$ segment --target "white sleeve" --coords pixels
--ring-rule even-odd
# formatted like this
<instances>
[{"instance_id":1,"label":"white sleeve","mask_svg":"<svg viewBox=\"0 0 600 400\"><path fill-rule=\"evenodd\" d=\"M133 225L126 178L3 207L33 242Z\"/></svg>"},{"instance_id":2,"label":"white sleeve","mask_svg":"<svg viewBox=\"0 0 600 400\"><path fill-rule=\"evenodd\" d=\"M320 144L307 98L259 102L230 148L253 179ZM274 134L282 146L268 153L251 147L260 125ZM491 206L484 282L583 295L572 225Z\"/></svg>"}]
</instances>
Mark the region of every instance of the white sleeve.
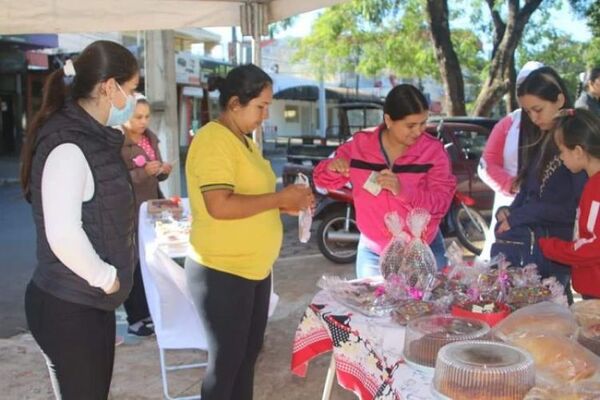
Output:
<instances>
[{"instance_id":1,"label":"white sleeve","mask_svg":"<svg viewBox=\"0 0 600 400\"><path fill-rule=\"evenodd\" d=\"M80 148L73 144L62 144L53 149L46 160L43 171L41 186L44 221L47 240L52 250L61 262L76 274L88 282L91 286L100 288L106 292L110 289L116 278L116 271L115 267L101 260L92 245L82 227L82 203L93 196L94 189L92 175L88 164Z\"/></svg>"}]
</instances>

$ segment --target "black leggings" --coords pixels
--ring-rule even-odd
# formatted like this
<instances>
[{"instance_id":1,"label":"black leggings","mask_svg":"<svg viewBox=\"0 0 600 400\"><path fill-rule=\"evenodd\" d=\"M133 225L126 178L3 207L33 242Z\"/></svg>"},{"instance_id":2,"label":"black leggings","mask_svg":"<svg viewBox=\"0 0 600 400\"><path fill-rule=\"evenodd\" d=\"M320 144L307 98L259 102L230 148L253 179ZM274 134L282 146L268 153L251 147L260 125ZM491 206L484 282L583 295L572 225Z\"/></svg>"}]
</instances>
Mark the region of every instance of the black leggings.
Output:
<instances>
[{"instance_id":1,"label":"black leggings","mask_svg":"<svg viewBox=\"0 0 600 400\"><path fill-rule=\"evenodd\" d=\"M141 321L149 317L150 315L147 303L147 300L143 283L140 264L138 260L134 270L132 289L124 303L124 306L127 316L128 325L132 325Z\"/></svg>"},{"instance_id":2,"label":"black leggings","mask_svg":"<svg viewBox=\"0 0 600 400\"><path fill-rule=\"evenodd\" d=\"M267 319L271 287L271 276L259 281L253 281L205 267L188 258L185 264L185 268L188 285L196 306L205 328L208 341L208 367L202 384L201 395L203 400L251 400L253 396L254 367L263 342Z\"/></svg>"},{"instance_id":3,"label":"black leggings","mask_svg":"<svg viewBox=\"0 0 600 400\"><path fill-rule=\"evenodd\" d=\"M34 283L30 282L27 288L25 298L25 310L30 331L41 349L46 359L56 399L69 400L107 400L112 377L115 347L115 313L61 300L38 288Z\"/></svg>"}]
</instances>

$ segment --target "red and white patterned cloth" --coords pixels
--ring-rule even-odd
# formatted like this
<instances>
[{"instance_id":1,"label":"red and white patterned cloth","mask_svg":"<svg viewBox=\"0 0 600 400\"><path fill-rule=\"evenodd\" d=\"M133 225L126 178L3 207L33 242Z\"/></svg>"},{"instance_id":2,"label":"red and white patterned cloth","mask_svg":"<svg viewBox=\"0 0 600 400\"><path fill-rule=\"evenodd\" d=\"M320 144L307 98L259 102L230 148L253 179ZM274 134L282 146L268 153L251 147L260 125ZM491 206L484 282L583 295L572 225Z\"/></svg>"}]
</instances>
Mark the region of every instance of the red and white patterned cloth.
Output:
<instances>
[{"instance_id":1,"label":"red and white patterned cloth","mask_svg":"<svg viewBox=\"0 0 600 400\"><path fill-rule=\"evenodd\" d=\"M321 291L315 296L305 312L297 329L294 340L291 364L292 372L304 378L310 360L331 350L335 359L337 380L340 386L355 393L362 400L370 400L431 399L430 384L432 377L408 367L403 361L402 354L404 342L404 328L396 324L389 318L372 318L350 310L336 301L325 291Z\"/></svg>"}]
</instances>

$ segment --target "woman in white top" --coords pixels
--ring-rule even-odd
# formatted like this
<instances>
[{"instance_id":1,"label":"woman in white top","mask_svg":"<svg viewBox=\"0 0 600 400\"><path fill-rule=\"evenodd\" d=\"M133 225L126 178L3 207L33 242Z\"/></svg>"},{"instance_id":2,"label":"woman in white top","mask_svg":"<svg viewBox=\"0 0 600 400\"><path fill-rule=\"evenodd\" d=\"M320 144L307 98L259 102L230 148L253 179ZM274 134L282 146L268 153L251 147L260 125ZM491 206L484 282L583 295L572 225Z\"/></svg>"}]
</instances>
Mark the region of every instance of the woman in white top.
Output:
<instances>
[{"instance_id":1,"label":"woman in white top","mask_svg":"<svg viewBox=\"0 0 600 400\"><path fill-rule=\"evenodd\" d=\"M37 266L26 292L25 305L28 324L47 361L55 397L64 400L105 400L108 396L113 367L115 339L115 310L129 294L136 259L133 236L135 211L131 180L120 153L124 138L121 132L110 127L127 122L135 104L133 93L140 80L136 58L124 47L114 42L98 41L87 46L74 62L68 61L63 69L56 70L47 78L42 106L29 128L23 154L21 177L25 195L30 200L37 231Z\"/></svg>"}]
</instances>

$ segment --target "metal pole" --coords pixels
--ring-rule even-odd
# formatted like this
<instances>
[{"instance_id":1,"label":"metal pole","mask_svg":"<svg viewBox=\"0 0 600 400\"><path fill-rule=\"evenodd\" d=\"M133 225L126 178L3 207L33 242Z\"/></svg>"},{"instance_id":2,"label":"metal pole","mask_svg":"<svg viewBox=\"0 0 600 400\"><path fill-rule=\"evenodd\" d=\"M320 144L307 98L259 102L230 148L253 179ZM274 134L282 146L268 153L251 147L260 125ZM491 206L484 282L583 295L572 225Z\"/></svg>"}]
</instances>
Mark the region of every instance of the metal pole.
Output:
<instances>
[{"instance_id":1,"label":"metal pole","mask_svg":"<svg viewBox=\"0 0 600 400\"><path fill-rule=\"evenodd\" d=\"M161 142L161 151L164 161L170 163L173 167L169 178L161 184L161 189L167 197L181 194L181 186L179 152L179 136L178 132L177 93L175 70L175 57L173 47L174 33L171 29L167 31L146 31L145 49L146 53L145 62L145 92L152 109L151 129L157 134Z\"/></svg>"},{"instance_id":2,"label":"metal pole","mask_svg":"<svg viewBox=\"0 0 600 400\"><path fill-rule=\"evenodd\" d=\"M253 43L253 62L256 66L261 67L261 49L260 45L261 39L261 18L259 17L261 4L253 2L252 5L251 20ZM263 147L263 135L262 126L259 126L253 133L253 138L255 142L261 151L262 153Z\"/></svg>"},{"instance_id":3,"label":"metal pole","mask_svg":"<svg viewBox=\"0 0 600 400\"><path fill-rule=\"evenodd\" d=\"M324 84L324 80L323 73L320 73L319 84L319 93L318 102L319 112L319 121L320 135L322 138L326 138L327 117L326 100L326 92Z\"/></svg>"}]
</instances>

